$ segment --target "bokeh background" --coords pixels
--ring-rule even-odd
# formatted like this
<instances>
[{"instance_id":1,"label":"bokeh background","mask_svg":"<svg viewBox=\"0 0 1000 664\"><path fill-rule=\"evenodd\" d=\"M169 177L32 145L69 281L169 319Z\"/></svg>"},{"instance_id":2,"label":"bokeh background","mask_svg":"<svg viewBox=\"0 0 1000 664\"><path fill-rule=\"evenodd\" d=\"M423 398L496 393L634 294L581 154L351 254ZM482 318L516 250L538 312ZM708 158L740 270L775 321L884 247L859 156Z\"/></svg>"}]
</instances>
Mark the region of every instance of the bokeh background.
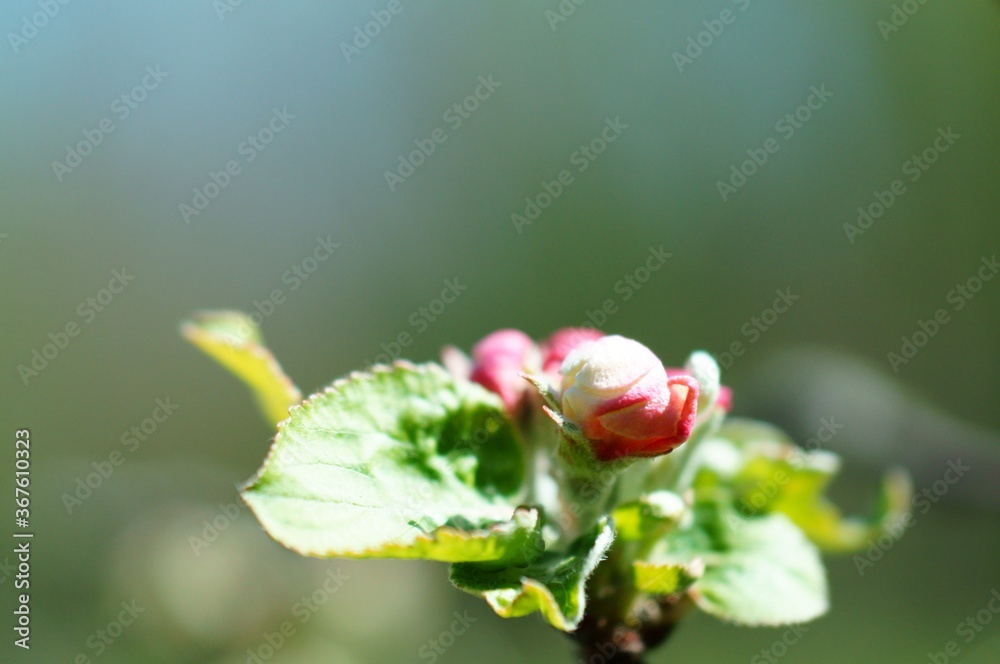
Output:
<instances>
[{"instance_id":1,"label":"bokeh background","mask_svg":"<svg viewBox=\"0 0 1000 664\"><path fill-rule=\"evenodd\" d=\"M1000 8L995 1L903 3L893 31L890 0L810 3L713 0L705 3L527 1L483 2L403 1L370 43L345 56L345 48L388 2L55 2L10 0L1 7L0 302L4 323L0 355L4 448L2 495L12 496L13 431L30 427L33 443L33 648L23 653L5 629L3 661L243 663L256 651L270 662L388 663L432 660L425 648L464 610L477 621L436 662L576 662L569 640L534 617L503 622L482 602L450 588L443 564L303 560L265 537L235 490L260 464L271 436L242 385L182 340L177 324L198 308L261 309L266 339L292 377L307 391L376 359L404 331L413 337L403 357L432 360L445 342L467 347L494 328L513 326L540 337L613 303L602 329L640 339L673 364L698 347L720 355L740 341L745 349L725 370L739 414L772 418L804 441L832 416L844 425L828 446L846 457L834 495L853 509L865 510L884 466L907 465L922 489L942 477L948 460L964 458L969 472L862 576L851 557L829 559L833 609L780 658L786 663L920 662L957 639L962 663L1000 662L1000 617L994 615L969 644L955 634L957 624L983 610L1000 584L999 279L987 282L959 311L948 295L1000 249ZM651 662L759 662L784 631L736 628L696 615ZM392 191L384 174L440 126L448 139ZM781 147L724 201L716 185L770 137ZM575 179L532 223L517 228L512 218L565 168ZM864 232L849 238L845 228L898 178L907 188ZM950 319L905 365L887 360L940 308ZM628 127L581 173L571 156L617 118ZM36 376L18 370L71 321L81 330ZM232 159L241 170L197 216L180 211ZM902 169L949 128L960 137L915 181ZM53 166L106 119L115 127L70 173ZM500 84L458 127L444 114L490 76ZM788 139L775 125L806 102L814 86L832 93ZM64 499L116 451L125 460L79 505ZM745 326L771 306L780 288L800 298L758 335ZM660 247L672 256L637 289L618 285ZM305 279L285 277L312 254L320 237L341 245ZM244 144L284 109L295 118L260 151ZM122 439L153 415L159 398L178 408L137 444ZM111 281L115 269L135 278L98 311L86 303ZM448 279L466 287L456 302L425 318ZM124 602L144 610L124 631L112 627ZM5 623L12 623L13 578L2 571ZM265 646L286 620L295 630L272 655ZM678 68L689 38L706 44ZM268 310L275 288L286 297ZM155 84L146 67L167 74Z\"/></svg>"}]
</instances>

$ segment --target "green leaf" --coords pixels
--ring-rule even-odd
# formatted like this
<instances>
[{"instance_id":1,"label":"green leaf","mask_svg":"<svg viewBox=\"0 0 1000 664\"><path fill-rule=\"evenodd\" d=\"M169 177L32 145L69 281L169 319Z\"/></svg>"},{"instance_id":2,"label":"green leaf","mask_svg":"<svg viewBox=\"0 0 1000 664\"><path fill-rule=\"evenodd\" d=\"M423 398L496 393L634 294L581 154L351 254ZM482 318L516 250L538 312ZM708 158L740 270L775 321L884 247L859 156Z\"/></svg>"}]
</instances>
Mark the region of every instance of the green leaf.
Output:
<instances>
[{"instance_id":1,"label":"green leaf","mask_svg":"<svg viewBox=\"0 0 1000 664\"><path fill-rule=\"evenodd\" d=\"M538 611L553 626L564 631L573 631L583 617L586 605L585 588L586 582L600 561L604 558L614 539L614 530L605 516L593 529L577 538L565 553L547 552L530 565L519 567L514 566L503 569L490 569L474 564L457 564L452 566L451 579L456 587L485 599L499 616L506 618L519 617Z\"/></svg>"},{"instance_id":2,"label":"green leaf","mask_svg":"<svg viewBox=\"0 0 1000 664\"><path fill-rule=\"evenodd\" d=\"M763 514L776 512L784 514L803 530L809 538L824 549L832 551L849 551L864 544L870 529L861 519L845 519L839 508L825 497L824 492L839 468L839 460L830 453L774 450L752 458L740 471L734 481L734 489L741 511L746 514L755 513Z\"/></svg>"},{"instance_id":3,"label":"green leaf","mask_svg":"<svg viewBox=\"0 0 1000 664\"><path fill-rule=\"evenodd\" d=\"M863 549L871 538L878 537L887 526L899 520L909 507L911 492L907 476L901 471L892 472L884 479L881 501L871 518L845 517L837 506L827 499L825 491L840 469L839 457L827 451L806 451L797 447L779 430L767 424L735 419L719 430L718 439L704 451L714 457L713 465L708 463L698 477L697 486L702 489L719 485L729 485L737 508L743 515L777 513L785 514L825 551L844 553ZM724 445L729 445L734 449L727 451Z\"/></svg>"},{"instance_id":4,"label":"green leaf","mask_svg":"<svg viewBox=\"0 0 1000 664\"><path fill-rule=\"evenodd\" d=\"M246 383L255 397L262 413L270 424L276 424L287 417L289 408L303 399L301 393L284 372L272 354L265 346L258 328L249 317L242 313L233 311L210 311L197 313L194 318L183 323L181 327L182 334L192 343L221 364Z\"/></svg>"},{"instance_id":5,"label":"green leaf","mask_svg":"<svg viewBox=\"0 0 1000 664\"><path fill-rule=\"evenodd\" d=\"M671 595L687 591L704 573L704 562L696 558L691 564L676 563L657 563L642 561L633 562L634 583L640 591L661 595Z\"/></svg>"},{"instance_id":6,"label":"green leaf","mask_svg":"<svg viewBox=\"0 0 1000 664\"><path fill-rule=\"evenodd\" d=\"M537 510L523 507L515 510L510 521L499 522L484 528L466 530L451 526L441 526L428 533L422 533L402 544L388 543L372 557L389 558L414 558L449 562L464 561L477 561L486 566L513 564L525 564L536 558L544 548L541 532L542 522Z\"/></svg>"},{"instance_id":7,"label":"green leaf","mask_svg":"<svg viewBox=\"0 0 1000 664\"><path fill-rule=\"evenodd\" d=\"M709 613L740 624L773 626L810 621L824 614L828 609L828 592L825 570L817 550L794 525L780 514L757 519L733 521L742 525L731 532L724 544L730 548L716 556L706 556L706 574L694 585L694 598L699 607Z\"/></svg>"},{"instance_id":8,"label":"green leaf","mask_svg":"<svg viewBox=\"0 0 1000 664\"><path fill-rule=\"evenodd\" d=\"M620 540L633 541L659 537L679 523L687 508L682 498L676 494L668 491L657 491L641 496L637 499L620 505L614 510L614 521L617 535Z\"/></svg>"},{"instance_id":9,"label":"green leaf","mask_svg":"<svg viewBox=\"0 0 1000 664\"><path fill-rule=\"evenodd\" d=\"M813 620L828 610L828 592L825 571L817 549L793 523L780 513L744 520L733 509L716 504L704 503L696 506L695 527L670 533L654 550L648 562L694 565L699 561L704 565L704 574L690 587L690 596L702 610L726 620L745 625L775 626Z\"/></svg>"},{"instance_id":10,"label":"green leaf","mask_svg":"<svg viewBox=\"0 0 1000 664\"><path fill-rule=\"evenodd\" d=\"M475 384L455 379L440 366L399 363L348 376L295 408L281 425L264 465L243 490L243 496L269 534L280 543L303 554L315 556L420 558L451 562L462 561L527 562L543 550L540 519L536 510L516 509L524 474L523 450L497 396Z\"/></svg>"}]
</instances>

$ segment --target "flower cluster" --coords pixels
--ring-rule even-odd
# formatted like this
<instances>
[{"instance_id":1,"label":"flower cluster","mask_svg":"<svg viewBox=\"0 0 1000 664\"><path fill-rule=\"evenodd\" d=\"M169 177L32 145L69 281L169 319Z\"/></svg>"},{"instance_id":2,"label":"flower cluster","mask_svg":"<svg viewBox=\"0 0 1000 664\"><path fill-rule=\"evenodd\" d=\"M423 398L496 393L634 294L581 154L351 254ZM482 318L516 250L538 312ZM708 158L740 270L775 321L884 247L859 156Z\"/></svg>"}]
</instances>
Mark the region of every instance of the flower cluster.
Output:
<instances>
[{"instance_id":1,"label":"flower cluster","mask_svg":"<svg viewBox=\"0 0 1000 664\"><path fill-rule=\"evenodd\" d=\"M426 559L451 562L450 581L455 587L485 599L502 618L538 613L557 629L575 634L589 662L608 654L594 654L591 644L629 643L630 662L660 641L690 606L735 624L776 626L802 623L821 616L830 605L820 549L841 553L861 550L905 520L913 499L910 481L896 471L887 476L871 518L844 517L823 493L839 466L837 457L826 450L804 455L782 431L766 423L727 417L733 395L721 383L720 366L707 352L693 351L681 367L665 366L653 351L637 341L591 329L565 328L538 342L515 328L496 331L475 344L468 355L453 346L442 350L443 365L402 361L352 373L304 400L258 337L234 346L238 330L254 322L239 312L207 312L184 326L186 336L248 383L277 434L262 467L240 493L268 534L291 550L319 557Z\"/></svg>"},{"instance_id":2,"label":"flower cluster","mask_svg":"<svg viewBox=\"0 0 1000 664\"><path fill-rule=\"evenodd\" d=\"M691 434L699 406L730 409L731 392L718 384L718 367L705 353L696 353L685 368L666 368L653 352L639 342L616 335L606 336L597 330L584 328L563 328L539 344L519 330L503 329L486 336L472 348L471 358L458 358L456 348L445 349L445 362L453 370L499 395L512 416L521 412L532 397L533 391L525 376L539 377L556 396L563 420L574 425L590 443L597 460L606 461L627 457L651 457L668 453L686 441Z\"/></svg>"}]
</instances>

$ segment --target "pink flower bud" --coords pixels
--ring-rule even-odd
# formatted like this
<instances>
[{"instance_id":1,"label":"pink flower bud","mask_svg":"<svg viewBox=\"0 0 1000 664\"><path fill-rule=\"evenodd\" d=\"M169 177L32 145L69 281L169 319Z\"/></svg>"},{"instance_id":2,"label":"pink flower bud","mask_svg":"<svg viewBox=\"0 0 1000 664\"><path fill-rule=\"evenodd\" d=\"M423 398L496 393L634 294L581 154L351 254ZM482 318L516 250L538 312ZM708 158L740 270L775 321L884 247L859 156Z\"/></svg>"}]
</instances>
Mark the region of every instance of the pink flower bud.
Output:
<instances>
[{"instance_id":1,"label":"pink flower bud","mask_svg":"<svg viewBox=\"0 0 1000 664\"><path fill-rule=\"evenodd\" d=\"M595 456L604 461L625 457L649 457L668 453L687 440L693 427L698 401L698 382L688 374L680 373L670 376L654 353L638 342L619 336L607 336L580 346L567 356L560 370L563 375L562 411L565 418L578 426L592 443Z\"/></svg>"},{"instance_id":2,"label":"pink flower bud","mask_svg":"<svg viewBox=\"0 0 1000 664\"><path fill-rule=\"evenodd\" d=\"M731 411L733 395L730 387L723 385L718 385L715 391L715 397L713 402L708 404L704 403L700 404L705 414L713 408L717 408L726 413ZM668 367L666 370L668 377L688 375L691 374L687 369ZM704 399L708 393L706 389L703 381L700 381L700 396Z\"/></svg>"},{"instance_id":3,"label":"pink flower bud","mask_svg":"<svg viewBox=\"0 0 1000 664\"><path fill-rule=\"evenodd\" d=\"M500 395L509 412L513 412L520 403L530 384L518 374L537 371L538 351L534 341L523 332L512 329L503 329L492 333L481 340L473 347L471 380Z\"/></svg>"},{"instance_id":4,"label":"pink flower bud","mask_svg":"<svg viewBox=\"0 0 1000 664\"><path fill-rule=\"evenodd\" d=\"M591 328L575 328L567 327L553 332L541 346L542 356L542 370L554 388L558 387L561 380L559 370L565 358L574 350L585 343L601 338L605 335L598 330Z\"/></svg>"},{"instance_id":5,"label":"pink flower bud","mask_svg":"<svg viewBox=\"0 0 1000 664\"><path fill-rule=\"evenodd\" d=\"M722 385L719 390L715 405L719 408L727 413L731 410L733 397L731 388L730 387Z\"/></svg>"}]
</instances>

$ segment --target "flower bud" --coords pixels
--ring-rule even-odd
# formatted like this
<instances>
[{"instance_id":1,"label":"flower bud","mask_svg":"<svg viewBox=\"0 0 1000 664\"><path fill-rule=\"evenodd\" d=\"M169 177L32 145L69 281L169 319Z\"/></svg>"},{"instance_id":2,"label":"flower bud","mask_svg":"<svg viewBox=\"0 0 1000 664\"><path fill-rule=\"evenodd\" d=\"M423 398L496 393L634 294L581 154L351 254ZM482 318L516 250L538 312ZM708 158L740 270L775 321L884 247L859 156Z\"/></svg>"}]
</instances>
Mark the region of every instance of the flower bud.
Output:
<instances>
[{"instance_id":1,"label":"flower bud","mask_svg":"<svg viewBox=\"0 0 1000 664\"><path fill-rule=\"evenodd\" d=\"M720 388L720 368L712 356L705 351L696 351L689 356L683 371L696 378L699 385L699 400L698 404L699 410L708 411L715 404Z\"/></svg>"},{"instance_id":2,"label":"flower bud","mask_svg":"<svg viewBox=\"0 0 1000 664\"><path fill-rule=\"evenodd\" d=\"M732 391L728 386L722 385L719 390L715 405L723 411L727 413L731 411L733 398Z\"/></svg>"},{"instance_id":3,"label":"flower bud","mask_svg":"<svg viewBox=\"0 0 1000 664\"><path fill-rule=\"evenodd\" d=\"M689 374L698 381L699 391L698 411L706 415L715 408L727 413L731 410L732 398L732 389L720 383L720 371L718 365L710 354L703 351L694 351L686 362L684 369L672 368L666 368L668 376Z\"/></svg>"},{"instance_id":4,"label":"flower bud","mask_svg":"<svg viewBox=\"0 0 1000 664\"><path fill-rule=\"evenodd\" d=\"M585 343L601 338L605 335L598 330L591 328L576 328L567 327L558 330L550 335L546 341L541 344L542 358L542 370L554 388L558 388L561 381L559 370L566 357L574 350Z\"/></svg>"},{"instance_id":5,"label":"flower bud","mask_svg":"<svg viewBox=\"0 0 1000 664\"><path fill-rule=\"evenodd\" d=\"M559 371L563 374L562 410L564 418L578 426L592 444L595 457L605 461L626 457L649 457L668 453L688 439L696 415L699 389L697 380L686 372L670 376L654 353L638 342L617 335L604 337L584 344L569 354Z\"/></svg>"},{"instance_id":6,"label":"flower bud","mask_svg":"<svg viewBox=\"0 0 1000 664\"><path fill-rule=\"evenodd\" d=\"M508 411L512 412L517 408L530 385L520 374L536 372L539 361L537 347L532 339L519 330L503 329L492 333L478 342L472 349L472 363L471 380L500 395Z\"/></svg>"}]
</instances>

